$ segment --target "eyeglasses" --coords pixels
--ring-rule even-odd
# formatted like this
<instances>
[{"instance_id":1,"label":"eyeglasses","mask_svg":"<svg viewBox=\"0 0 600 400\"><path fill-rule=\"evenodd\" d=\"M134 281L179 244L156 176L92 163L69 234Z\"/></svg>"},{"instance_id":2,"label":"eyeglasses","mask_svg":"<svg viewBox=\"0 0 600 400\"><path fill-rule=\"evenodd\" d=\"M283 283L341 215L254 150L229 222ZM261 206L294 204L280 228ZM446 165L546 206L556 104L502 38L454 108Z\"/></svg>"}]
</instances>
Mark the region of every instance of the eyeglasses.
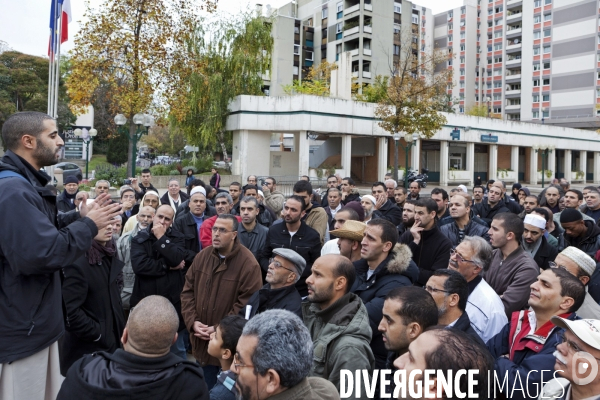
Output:
<instances>
[{"instance_id":1,"label":"eyeglasses","mask_svg":"<svg viewBox=\"0 0 600 400\"><path fill-rule=\"evenodd\" d=\"M273 258L270 258L269 261L269 265L271 265L271 264L276 268L282 268L291 272L296 273L296 271L291 270L285 267L278 261Z\"/></svg>"},{"instance_id":2,"label":"eyeglasses","mask_svg":"<svg viewBox=\"0 0 600 400\"><path fill-rule=\"evenodd\" d=\"M213 225L212 230L212 232L215 233L219 232L218 233L222 234L230 232L234 232L232 231L230 231L224 228L218 227L214 227Z\"/></svg>"},{"instance_id":3,"label":"eyeglasses","mask_svg":"<svg viewBox=\"0 0 600 400\"><path fill-rule=\"evenodd\" d=\"M432 293L438 292L443 293L449 294L451 292L440 289L434 288L428 285L427 284L424 288L427 292Z\"/></svg>"},{"instance_id":4,"label":"eyeglasses","mask_svg":"<svg viewBox=\"0 0 600 400\"><path fill-rule=\"evenodd\" d=\"M247 367L255 367L252 365L244 365L240 363L239 362L238 353L234 354L233 363L234 367L236 371L240 368Z\"/></svg>"},{"instance_id":5,"label":"eyeglasses","mask_svg":"<svg viewBox=\"0 0 600 400\"><path fill-rule=\"evenodd\" d=\"M572 341L567 339L564 332L561 334L559 334L559 344L561 344L566 343L568 351L570 354L574 354L578 352L585 352L585 351L580 348L576 343ZM597 358L592 356L594 358L599 361L600 361L600 359ZM590 354L588 353L586 351L586 354Z\"/></svg>"},{"instance_id":6,"label":"eyeglasses","mask_svg":"<svg viewBox=\"0 0 600 400\"><path fill-rule=\"evenodd\" d=\"M551 268L558 268L569 271L568 270L567 267L563 265L560 265L553 261L551 261L547 263L550 267Z\"/></svg>"},{"instance_id":7,"label":"eyeglasses","mask_svg":"<svg viewBox=\"0 0 600 400\"><path fill-rule=\"evenodd\" d=\"M459 262L467 262L471 263L476 264L473 260L468 260L466 259L456 251L456 248L452 248L450 251L450 255L452 256L456 256Z\"/></svg>"}]
</instances>

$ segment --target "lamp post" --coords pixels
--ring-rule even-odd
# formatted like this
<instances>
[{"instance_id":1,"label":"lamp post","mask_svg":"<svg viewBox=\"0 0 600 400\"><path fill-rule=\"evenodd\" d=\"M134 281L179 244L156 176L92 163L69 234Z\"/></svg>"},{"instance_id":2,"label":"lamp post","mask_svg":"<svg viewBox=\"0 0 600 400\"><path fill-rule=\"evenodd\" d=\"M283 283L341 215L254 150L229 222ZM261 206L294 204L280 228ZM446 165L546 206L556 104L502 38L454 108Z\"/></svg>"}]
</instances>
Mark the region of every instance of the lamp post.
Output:
<instances>
[{"instance_id":1,"label":"lamp post","mask_svg":"<svg viewBox=\"0 0 600 400\"><path fill-rule=\"evenodd\" d=\"M137 127L135 132L127 131L121 128L127 123L127 118L122 114L115 115L114 121L121 133L127 136L127 137L132 143L133 147L131 171L131 177L135 177L137 153L137 142L143 135L147 135L149 127L154 126L154 117L148 114L137 113L133 117L133 122ZM141 128L143 124L145 128Z\"/></svg>"},{"instance_id":2,"label":"lamp post","mask_svg":"<svg viewBox=\"0 0 600 400\"><path fill-rule=\"evenodd\" d=\"M89 133L87 129L83 130L79 128L76 128L73 133L77 138L81 138L86 146L86 170L85 172L86 180L89 179L88 170L90 156L89 153L89 145L97 134L97 130L93 128L89 130Z\"/></svg>"},{"instance_id":3,"label":"lamp post","mask_svg":"<svg viewBox=\"0 0 600 400\"><path fill-rule=\"evenodd\" d=\"M490 117L491 107L491 97L487 96L489 97L486 97L487 103L487 115L488 119Z\"/></svg>"},{"instance_id":4,"label":"lamp post","mask_svg":"<svg viewBox=\"0 0 600 400\"><path fill-rule=\"evenodd\" d=\"M398 181L398 146L401 136L399 132L395 132L393 135L394 143L395 144L394 149L394 173L393 175L396 182Z\"/></svg>"},{"instance_id":5,"label":"lamp post","mask_svg":"<svg viewBox=\"0 0 600 400\"><path fill-rule=\"evenodd\" d=\"M405 162L406 169L404 179L404 187L408 189L408 181L407 176L408 178L409 165L408 167L409 159L409 152L411 148L416 142L418 140L418 136L415 132L414 134L407 133L404 137L405 142L407 143L405 147L404 145L406 160L406 164Z\"/></svg>"},{"instance_id":6,"label":"lamp post","mask_svg":"<svg viewBox=\"0 0 600 400\"><path fill-rule=\"evenodd\" d=\"M533 149L534 149L536 153L541 153L542 159L542 188L544 188L545 169L547 165L547 158L549 154L551 154L554 149L554 145L549 145L543 144L539 145L535 144L537 145L533 145Z\"/></svg>"}]
</instances>

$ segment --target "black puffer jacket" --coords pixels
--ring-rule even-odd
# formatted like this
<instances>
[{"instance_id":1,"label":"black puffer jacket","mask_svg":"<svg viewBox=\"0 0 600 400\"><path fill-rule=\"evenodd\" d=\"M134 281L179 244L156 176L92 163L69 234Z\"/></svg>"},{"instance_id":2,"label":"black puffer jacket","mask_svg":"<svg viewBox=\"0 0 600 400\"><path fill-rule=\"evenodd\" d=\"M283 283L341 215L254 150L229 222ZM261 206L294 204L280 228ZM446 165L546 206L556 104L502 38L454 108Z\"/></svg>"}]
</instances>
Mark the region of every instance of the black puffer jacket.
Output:
<instances>
[{"instance_id":1,"label":"black puffer jacket","mask_svg":"<svg viewBox=\"0 0 600 400\"><path fill-rule=\"evenodd\" d=\"M356 273L356 279L351 291L361 298L366 307L373 336L370 345L375 357L376 368L384 368L388 352L385 348L381 332L377 329L383 316L382 310L385 298L392 289L403 286L411 286L417 281L419 274L418 268L411 258L413 254L407 245L398 243L384 261L379 264L369 279L366 278L369 267L368 262L364 259L354 262Z\"/></svg>"},{"instance_id":2,"label":"black puffer jacket","mask_svg":"<svg viewBox=\"0 0 600 400\"><path fill-rule=\"evenodd\" d=\"M23 159L8 150L0 163L0 171L10 171L23 177L12 177L0 179L0 220L4 226L0 233L0 364L22 359L46 348L58 340L64 332L61 288L59 271L66 265L72 264L87 251L98 231L94 222L88 218L79 218L78 213L67 213L80 219L59 230L57 217L56 196L45 186L51 178L44 173L37 171Z\"/></svg>"},{"instance_id":3,"label":"black puffer jacket","mask_svg":"<svg viewBox=\"0 0 600 400\"><path fill-rule=\"evenodd\" d=\"M171 228L159 240L153 235L152 224L147 228L141 231L131 240L131 259L132 267L136 275L133 290L130 301L130 306L134 307L142 299L151 295L159 295L167 298L174 306L180 318L180 330L185 328L181 314L181 302L180 297L184 284L184 279L187 268L180 270L169 269L177 266L185 259L186 255L183 234Z\"/></svg>"},{"instance_id":4,"label":"black puffer jacket","mask_svg":"<svg viewBox=\"0 0 600 400\"><path fill-rule=\"evenodd\" d=\"M85 354L101 351L113 352L120 347L120 341L125 325L125 320L121 304L120 287L122 280L122 274L123 262L119 260L116 255L112 257L104 256L99 264L90 264L86 255L77 260L72 266L63 269L63 284L62 291L66 315L65 321L66 333L64 337L60 342L60 365L61 373L64 377L71 365Z\"/></svg>"},{"instance_id":5,"label":"black puffer jacket","mask_svg":"<svg viewBox=\"0 0 600 400\"><path fill-rule=\"evenodd\" d=\"M448 219L446 218L441 221L439 228L440 232L446 236L451 242L453 247L457 246L460 242L459 235L459 229L453 218ZM488 233L489 228L487 226L480 224L473 220L470 220L464 228L464 236L478 236L483 238L489 243L490 239Z\"/></svg>"},{"instance_id":6,"label":"black puffer jacket","mask_svg":"<svg viewBox=\"0 0 600 400\"><path fill-rule=\"evenodd\" d=\"M269 282L251 296L246 306L240 310L239 315L246 318L246 310L249 305L251 308L249 318L268 310L275 309L283 309L294 313L302 319L302 312L301 307L302 299L295 286L292 285L277 289L271 289Z\"/></svg>"}]
</instances>

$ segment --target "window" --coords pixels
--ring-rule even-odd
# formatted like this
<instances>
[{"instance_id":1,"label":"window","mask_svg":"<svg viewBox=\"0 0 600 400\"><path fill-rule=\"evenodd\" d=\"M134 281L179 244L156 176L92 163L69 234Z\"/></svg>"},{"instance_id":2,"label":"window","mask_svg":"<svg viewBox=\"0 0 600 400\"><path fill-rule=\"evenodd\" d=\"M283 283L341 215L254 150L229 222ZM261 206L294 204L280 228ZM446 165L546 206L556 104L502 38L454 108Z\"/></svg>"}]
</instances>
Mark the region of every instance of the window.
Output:
<instances>
[{"instance_id":1,"label":"window","mask_svg":"<svg viewBox=\"0 0 600 400\"><path fill-rule=\"evenodd\" d=\"M337 23L336 26L336 33L341 33L343 30L343 24L341 23Z\"/></svg>"},{"instance_id":2,"label":"window","mask_svg":"<svg viewBox=\"0 0 600 400\"><path fill-rule=\"evenodd\" d=\"M464 97L464 93L460 93L459 95L459 99L462 100L464 100L465 96Z\"/></svg>"},{"instance_id":3,"label":"window","mask_svg":"<svg viewBox=\"0 0 600 400\"><path fill-rule=\"evenodd\" d=\"M543 53L546 54L550 53L551 51L551 47L549 44L548 46L544 46L543 49Z\"/></svg>"},{"instance_id":4,"label":"window","mask_svg":"<svg viewBox=\"0 0 600 400\"><path fill-rule=\"evenodd\" d=\"M300 53L300 45L294 45L294 53L295 55L299 55Z\"/></svg>"},{"instance_id":5,"label":"window","mask_svg":"<svg viewBox=\"0 0 600 400\"><path fill-rule=\"evenodd\" d=\"M501 4L500 6L495 8L495 13L501 13L503 11L503 7Z\"/></svg>"},{"instance_id":6,"label":"window","mask_svg":"<svg viewBox=\"0 0 600 400\"><path fill-rule=\"evenodd\" d=\"M536 39L540 39L541 35L541 32L539 31L535 31L533 34L533 38Z\"/></svg>"},{"instance_id":7,"label":"window","mask_svg":"<svg viewBox=\"0 0 600 400\"><path fill-rule=\"evenodd\" d=\"M494 27L493 26L493 22L492 21L488 21L487 25L488 23L488 28Z\"/></svg>"},{"instance_id":8,"label":"window","mask_svg":"<svg viewBox=\"0 0 600 400\"><path fill-rule=\"evenodd\" d=\"M466 13L466 9L465 7L461 7L461 15L464 15Z\"/></svg>"},{"instance_id":9,"label":"window","mask_svg":"<svg viewBox=\"0 0 600 400\"><path fill-rule=\"evenodd\" d=\"M464 81L460 81L459 84L459 88L463 88L465 87L465 83Z\"/></svg>"},{"instance_id":10,"label":"window","mask_svg":"<svg viewBox=\"0 0 600 400\"><path fill-rule=\"evenodd\" d=\"M460 47L460 51L463 52L465 51L466 47L464 44L461 44Z\"/></svg>"},{"instance_id":11,"label":"window","mask_svg":"<svg viewBox=\"0 0 600 400\"><path fill-rule=\"evenodd\" d=\"M535 55L539 55L540 53L540 49L539 47L535 47L533 50L533 54Z\"/></svg>"},{"instance_id":12,"label":"window","mask_svg":"<svg viewBox=\"0 0 600 400\"><path fill-rule=\"evenodd\" d=\"M545 29L544 32L544 37L550 37L551 35L551 30L549 29Z\"/></svg>"},{"instance_id":13,"label":"window","mask_svg":"<svg viewBox=\"0 0 600 400\"><path fill-rule=\"evenodd\" d=\"M493 76L501 76L502 74L502 70L500 69L496 69L495 71L494 69Z\"/></svg>"},{"instance_id":14,"label":"window","mask_svg":"<svg viewBox=\"0 0 600 400\"><path fill-rule=\"evenodd\" d=\"M328 8L324 8L323 10L322 8L322 19L324 19L328 18Z\"/></svg>"},{"instance_id":15,"label":"window","mask_svg":"<svg viewBox=\"0 0 600 400\"><path fill-rule=\"evenodd\" d=\"M539 111L533 111L532 114L532 118L535 119L539 119Z\"/></svg>"},{"instance_id":16,"label":"window","mask_svg":"<svg viewBox=\"0 0 600 400\"><path fill-rule=\"evenodd\" d=\"M543 78L543 83L541 84L546 85L550 85L550 80L549 78L545 78L544 80Z\"/></svg>"},{"instance_id":17,"label":"window","mask_svg":"<svg viewBox=\"0 0 600 400\"><path fill-rule=\"evenodd\" d=\"M463 64L465 63L465 57L460 57L460 63Z\"/></svg>"},{"instance_id":18,"label":"window","mask_svg":"<svg viewBox=\"0 0 600 400\"><path fill-rule=\"evenodd\" d=\"M600 89L597 89L597 98L600 98Z\"/></svg>"},{"instance_id":19,"label":"window","mask_svg":"<svg viewBox=\"0 0 600 400\"><path fill-rule=\"evenodd\" d=\"M491 89L492 87L492 85L489 81L486 85L487 89Z\"/></svg>"},{"instance_id":20,"label":"window","mask_svg":"<svg viewBox=\"0 0 600 400\"><path fill-rule=\"evenodd\" d=\"M399 55L400 53L400 46L396 45L394 45L393 48L394 55Z\"/></svg>"},{"instance_id":21,"label":"window","mask_svg":"<svg viewBox=\"0 0 600 400\"><path fill-rule=\"evenodd\" d=\"M534 24L536 23L540 23L541 21L541 17L540 15L536 15L535 17L534 15Z\"/></svg>"},{"instance_id":22,"label":"window","mask_svg":"<svg viewBox=\"0 0 600 400\"><path fill-rule=\"evenodd\" d=\"M500 114L502 111L501 107L494 107L493 109L493 113L498 114Z\"/></svg>"},{"instance_id":23,"label":"window","mask_svg":"<svg viewBox=\"0 0 600 400\"><path fill-rule=\"evenodd\" d=\"M494 62L497 63L501 63L502 61L502 57L500 56L498 56L494 58Z\"/></svg>"},{"instance_id":24,"label":"window","mask_svg":"<svg viewBox=\"0 0 600 400\"><path fill-rule=\"evenodd\" d=\"M534 8L541 7L541 0L535 0L534 3Z\"/></svg>"},{"instance_id":25,"label":"window","mask_svg":"<svg viewBox=\"0 0 600 400\"><path fill-rule=\"evenodd\" d=\"M502 86L502 82L500 81L495 81L493 85L495 89L496 88L501 88Z\"/></svg>"},{"instance_id":26,"label":"window","mask_svg":"<svg viewBox=\"0 0 600 400\"><path fill-rule=\"evenodd\" d=\"M448 62L448 66L452 66L453 64L452 59L449 59Z\"/></svg>"},{"instance_id":27,"label":"window","mask_svg":"<svg viewBox=\"0 0 600 400\"><path fill-rule=\"evenodd\" d=\"M544 3L546 5L548 5L552 3L552 0L545 0Z\"/></svg>"},{"instance_id":28,"label":"window","mask_svg":"<svg viewBox=\"0 0 600 400\"><path fill-rule=\"evenodd\" d=\"M502 43L499 43L497 44L494 45L494 50L502 50Z\"/></svg>"},{"instance_id":29,"label":"window","mask_svg":"<svg viewBox=\"0 0 600 400\"><path fill-rule=\"evenodd\" d=\"M533 87L539 87L540 85L540 80L538 79L534 79L533 82Z\"/></svg>"},{"instance_id":30,"label":"window","mask_svg":"<svg viewBox=\"0 0 600 400\"><path fill-rule=\"evenodd\" d=\"M543 111L542 113L542 117L545 118L549 118L549 111Z\"/></svg>"},{"instance_id":31,"label":"window","mask_svg":"<svg viewBox=\"0 0 600 400\"><path fill-rule=\"evenodd\" d=\"M394 24L394 26L393 31L394 29L394 34L396 34L400 33L401 29L401 25L399 24Z\"/></svg>"},{"instance_id":32,"label":"window","mask_svg":"<svg viewBox=\"0 0 600 400\"><path fill-rule=\"evenodd\" d=\"M306 51L306 54L305 59L311 61L315 60L314 59L314 52L310 51Z\"/></svg>"},{"instance_id":33,"label":"window","mask_svg":"<svg viewBox=\"0 0 600 400\"><path fill-rule=\"evenodd\" d=\"M449 35L448 38L448 42L452 42L453 37L451 36L453 35Z\"/></svg>"},{"instance_id":34,"label":"window","mask_svg":"<svg viewBox=\"0 0 600 400\"><path fill-rule=\"evenodd\" d=\"M401 4L399 3L394 3L394 13L399 13L400 15L401 11Z\"/></svg>"},{"instance_id":35,"label":"window","mask_svg":"<svg viewBox=\"0 0 600 400\"><path fill-rule=\"evenodd\" d=\"M494 33L494 38L499 38L503 36L503 32L502 31L498 31Z\"/></svg>"},{"instance_id":36,"label":"window","mask_svg":"<svg viewBox=\"0 0 600 400\"><path fill-rule=\"evenodd\" d=\"M539 95L533 95L532 98L532 102L535 103L539 103L540 97Z\"/></svg>"},{"instance_id":37,"label":"window","mask_svg":"<svg viewBox=\"0 0 600 400\"><path fill-rule=\"evenodd\" d=\"M495 26L502 25L503 21L503 20L501 17L499 20L498 18L495 22Z\"/></svg>"},{"instance_id":38,"label":"window","mask_svg":"<svg viewBox=\"0 0 600 400\"><path fill-rule=\"evenodd\" d=\"M544 62L543 65L543 69L550 69L550 62Z\"/></svg>"},{"instance_id":39,"label":"window","mask_svg":"<svg viewBox=\"0 0 600 400\"><path fill-rule=\"evenodd\" d=\"M546 94L542 96L542 101L545 102L549 102L550 100L550 95L548 94Z\"/></svg>"},{"instance_id":40,"label":"window","mask_svg":"<svg viewBox=\"0 0 600 400\"><path fill-rule=\"evenodd\" d=\"M448 11L448 19L452 19L453 15L453 11L451 10L452 11Z\"/></svg>"},{"instance_id":41,"label":"window","mask_svg":"<svg viewBox=\"0 0 600 400\"><path fill-rule=\"evenodd\" d=\"M461 106L459 108L459 113L464 113L464 108L465 107Z\"/></svg>"},{"instance_id":42,"label":"window","mask_svg":"<svg viewBox=\"0 0 600 400\"><path fill-rule=\"evenodd\" d=\"M337 2L336 10L337 8L337 12L342 12L343 10L343 2L339 2L338 4Z\"/></svg>"},{"instance_id":43,"label":"window","mask_svg":"<svg viewBox=\"0 0 600 400\"><path fill-rule=\"evenodd\" d=\"M494 101L498 101L502 99L502 95L498 93L493 95L493 99Z\"/></svg>"},{"instance_id":44,"label":"window","mask_svg":"<svg viewBox=\"0 0 600 400\"><path fill-rule=\"evenodd\" d=\"M548 14L544 14L544 21L550 21L552 18L552 14L550 13Z\"/></svg>"},{"instance_id":45,"label":"window","mask_svg":"<svg viewBox=\"0 0 600 400\"><path fill-rule=\"evenodd\" d=\"M540 64L538 63L534 64L533 65L533 71L539 71L540 69Z\"/></svg>"},{"instance_id":46,"label":"window","mask_svg":"<svg viewBox=\"0 0 600 400\"><path fill-rule=\"evenodd\" d=\"M418 16L416 15L412 15L412 23L414 24L418 24Z\"/></svg>"},{"instance_id":47,"label":"window","mask_svg":"<svg viewBox=\"0 0 600 400\"><path fill-rule=\"evenodd\" d=\"M453 25L452 23L448 23L448 31L454 30L453 29Z\"/></svg>"},{"instance_id":48,"label":"window","mask_svg":"<svg viewBox=\"0 0 600 400\"><path fill-rule=\"evenodd\" d=\"M293 66L293 75L298 75L299 71L299 67L297 66Z\"/></svg>"},{"instance_id":49,"label":"window","mask_svg":"<svg viewBox=\"0 0 600 400\"><path fill-rule=\"evenodd\" d=\"M463 39L465 39L465 32L461 32L460 34L460 38Z\"/></svg>"},{"instance_id":50,"label":"window","mask_svg":"<svg viewBox=\"0 0 600 400\"><path fill-rule=\"evenodd\" d=\"M465 74L465 69L460 69L460 76L464 76Z\"/></svg>"}]
</instances>

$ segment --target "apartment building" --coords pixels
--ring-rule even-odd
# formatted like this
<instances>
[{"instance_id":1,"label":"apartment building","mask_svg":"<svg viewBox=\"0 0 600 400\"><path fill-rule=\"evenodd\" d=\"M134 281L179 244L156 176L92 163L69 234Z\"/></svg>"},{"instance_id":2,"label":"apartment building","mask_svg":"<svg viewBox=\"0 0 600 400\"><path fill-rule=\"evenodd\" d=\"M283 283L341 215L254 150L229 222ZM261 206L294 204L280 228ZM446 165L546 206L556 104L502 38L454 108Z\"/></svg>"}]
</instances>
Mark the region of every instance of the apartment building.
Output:
<instances>
[{"instance_id":1,"label":"apartment building","mask_svg":"<svg viewBox=\"0 0 600 400\"><path fill-rule=\"evenodd\" d=\"M270 95L276 96L283 94L283 86L305 77L310 67L318 64L325 60L331 63L338 61L342 52L350 52L352 57L352 74L359 85L372 84L377 75L390 75L393 62L400 54L400 33L410 32L412 53L421 56L431 51L433 43L433 16L431 10L408 1L380 0L295 0L278 9L273 26L274 45L272 70L270 80L265 82L265 87Z\"/></svg>"}]
</instances>

